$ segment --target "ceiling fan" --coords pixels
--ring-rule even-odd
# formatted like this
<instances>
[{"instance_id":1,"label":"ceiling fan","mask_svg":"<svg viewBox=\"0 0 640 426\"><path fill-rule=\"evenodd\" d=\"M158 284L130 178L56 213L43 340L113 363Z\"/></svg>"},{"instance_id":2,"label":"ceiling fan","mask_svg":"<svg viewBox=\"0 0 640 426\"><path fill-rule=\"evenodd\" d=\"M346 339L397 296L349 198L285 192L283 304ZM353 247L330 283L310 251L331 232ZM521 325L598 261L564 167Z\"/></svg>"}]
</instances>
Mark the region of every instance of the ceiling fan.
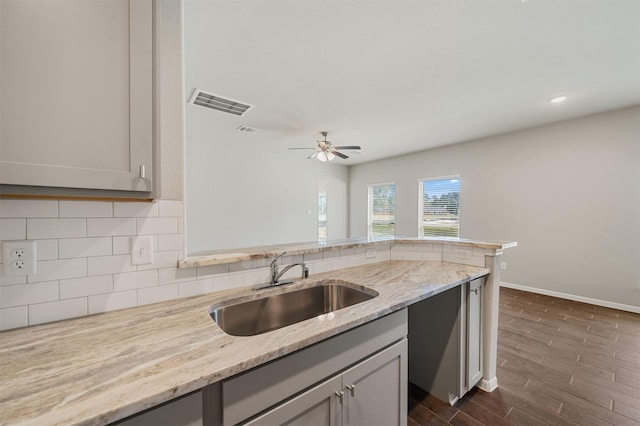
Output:
<instances>
[{"instance_id":1,"label":"ceiling fan","mask_svg":"<svg viewBox=\"0 0 640 426\"><path fill-rule=\"evenodd\" d=\"M317 158L319 161L324 162L331 161L337 157L344 159L346 159L350 157L339 151L354 151L358 154L362 147L358 146L333 146L331 142L326 139L329 132L324 131L320 132L324 139L316 141L317 146L313 148L288 148L291 150L314 150L314 152L306 158L309 159Z\"/></svg>"}]
</instances>

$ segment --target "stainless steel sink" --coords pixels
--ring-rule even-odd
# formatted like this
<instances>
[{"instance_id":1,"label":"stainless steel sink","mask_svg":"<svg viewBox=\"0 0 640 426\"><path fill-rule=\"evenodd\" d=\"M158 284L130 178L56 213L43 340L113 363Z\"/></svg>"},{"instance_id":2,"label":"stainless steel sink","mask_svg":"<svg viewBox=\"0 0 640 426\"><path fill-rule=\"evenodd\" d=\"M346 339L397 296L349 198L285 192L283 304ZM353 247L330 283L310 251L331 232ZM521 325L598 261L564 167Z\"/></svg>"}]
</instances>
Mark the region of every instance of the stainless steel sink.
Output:
<instances>
[{"instance_id":1,"label":"stainless steel sink","mask_svg":"<svg viewBox=\"0 0 640 426\"><path fill-rule=\"evenodd\" d=\"M324 314L357 304L376 297L379 293L374 290L339 280L323 280L309 287L303 288L244 302L211 307L210 315L217 324L228 334L236 336L252 336L283 327Z\"/></svg>"}]
</instances>

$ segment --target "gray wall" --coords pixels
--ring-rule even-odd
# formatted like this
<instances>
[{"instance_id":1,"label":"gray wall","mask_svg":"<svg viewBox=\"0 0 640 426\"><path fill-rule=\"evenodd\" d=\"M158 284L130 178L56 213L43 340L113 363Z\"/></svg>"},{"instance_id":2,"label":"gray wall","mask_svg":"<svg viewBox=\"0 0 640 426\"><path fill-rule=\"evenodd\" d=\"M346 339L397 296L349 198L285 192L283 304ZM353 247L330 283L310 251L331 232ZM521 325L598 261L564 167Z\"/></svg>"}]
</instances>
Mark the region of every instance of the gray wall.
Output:
<instances>
[{"instance_id":1,"label":"gray wall","mask_svg":"<svg viewBox=\"0 0 640 426\"><path fill-rule=\"evenodd\" d=\"M350 232L352 237L366 235L367 199L367 184L396 181L397 236L417 236L417 179L461 174L461 196L461 238L519 241L519 247L505 251L504 261L508 268L502 275L502 281L524 286L627 305L640 306L640 106L620 110L420 152L352 167L350 171Z\"/></svg>"},{"instance_id":2,"label":"gray wall","mask_svg":"<svg viewBox=\"0 0 640 426\"><path fill-rule=\"evenodd\" d=\"M189 254L215 249L245 247L317 240L317 198L319 189L327 189L328 235L330 239L345 238L347 226L347 199L348 169L332 161L326 173L323 164L316 160L306 160L304 155L288 155L285 149L269 152L261 152L235 147L231 144L191 141L187 141L186 191L187 195L186 216L187 249Z\"/></svg>"}]
</instances>

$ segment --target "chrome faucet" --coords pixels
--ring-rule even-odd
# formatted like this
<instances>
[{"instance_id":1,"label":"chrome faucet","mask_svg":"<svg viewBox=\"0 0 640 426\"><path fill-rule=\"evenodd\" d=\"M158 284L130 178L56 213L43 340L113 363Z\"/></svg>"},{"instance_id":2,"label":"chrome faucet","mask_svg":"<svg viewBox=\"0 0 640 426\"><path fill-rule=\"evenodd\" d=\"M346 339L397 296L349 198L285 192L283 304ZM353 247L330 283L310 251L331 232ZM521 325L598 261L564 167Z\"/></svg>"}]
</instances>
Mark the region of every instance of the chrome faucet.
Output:
<instances>
[{"instance_id":1,"label":"chrome faucet","mask_svg":"<svg viewBox=\"0 0 640 426\"><path fill-rule=\"evenodd\" d=\"M286 284L294 282L293 280L289 280L281 282L279 280L284 274L292 268L296 266L301 266L302 270L301 278L303 279L308 277L309 271L304 262L300 262L292 264L287 266L279 272L279 265L278 260L287 253L283 252L275 257L272 261L270 265L271 279L270 285L273 286Z\"/></svg>"}]
</instances>

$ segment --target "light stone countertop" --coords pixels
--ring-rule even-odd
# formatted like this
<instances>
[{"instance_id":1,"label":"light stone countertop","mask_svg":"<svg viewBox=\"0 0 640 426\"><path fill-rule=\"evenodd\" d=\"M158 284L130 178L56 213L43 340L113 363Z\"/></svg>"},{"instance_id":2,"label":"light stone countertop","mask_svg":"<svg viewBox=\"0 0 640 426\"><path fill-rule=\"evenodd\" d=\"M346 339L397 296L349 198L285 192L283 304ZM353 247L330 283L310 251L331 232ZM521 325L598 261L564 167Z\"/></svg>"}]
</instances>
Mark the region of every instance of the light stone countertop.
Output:
<instances>
[{"instance_id":1,"label":"light stone countertop","mask_svg":"<svg viewBox=\"0 0 640 426\"><path fill-rule=\"evenodd\" d=\"M400 309L438 293L489 273L487 268L442 262L385 261L316 275L291 285L257 291L238 289L9 331L0 333L0 424L43 425L93 425L110 423L239 373ZM365 302L337 311L332 319L320 321L318 317L260 335L249 337L234 337L226 334L213 322L209 314L210 306L228 299L245 296L249 299L289 291L311 285L320 279L337 279L368 287L379 292L379 296Z\"/></svg>"},{"instance_id":2,"label":"light stone countertop","mask_svg":"<svg viewBox=\"0 0 640 426\"><path fill-rule=\"evenodd\" d=\"M226 250L224 249L207 251L190 254L185 259L178 261L178 268L184 268L197 267L268 258L272 258L285 251L289 255L295 255L361 247L373 247L386 244L442 244L491 249L499 251L517 246L517 242L485 241L448 237L387 237L374 239L362 238L357 238L334 240L325 243L315 242L306 242L239 248Z\"/></svg>"}]
</instances>

